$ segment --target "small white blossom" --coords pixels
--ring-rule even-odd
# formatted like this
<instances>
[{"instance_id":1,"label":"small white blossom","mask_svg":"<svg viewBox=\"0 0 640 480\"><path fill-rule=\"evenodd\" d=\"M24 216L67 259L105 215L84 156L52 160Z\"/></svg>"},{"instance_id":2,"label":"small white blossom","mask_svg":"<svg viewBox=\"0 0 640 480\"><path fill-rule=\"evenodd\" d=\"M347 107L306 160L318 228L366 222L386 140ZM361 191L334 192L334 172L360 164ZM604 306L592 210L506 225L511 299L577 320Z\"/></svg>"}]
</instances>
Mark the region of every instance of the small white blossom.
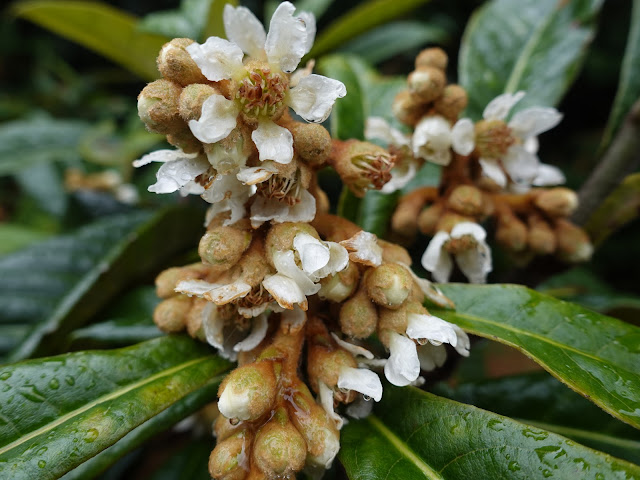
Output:
<instances>
[{"instance_id":1,"label":"small white blossom","mask_svg":"<svg viewBox=\"0 0 640 480\"><path fill-rule=\"evenodd\" d=\"M451 150L462 155L469 155L473 149L473 124L467 119L461 119L452 127L449 121L440 115L425 116L416 126L412 139L412 147L414 155L436 164L445 166L449 164L452 157Z\"/></svg>"},{"instance_id":2,"label":"small white blossom","mask_svg":"<svg viewBox=\"0 0 640 480\"><path fill-rule=\"evenodd\" d=\"M340 370L337 386L340 389L352 390L361 393L367 397L374 399L377 403L382 398L383 388L380 379L377 374L365 368L355 368L346 366L342 366Z\"/></svg>"},{"instance_id":3,"label":"small white blossom","mask_svg":"<svg viewBox=\"0 0 640 480\"><path fill-rule=\"evenodd\" d=\"M175 150L160 150L152 152L133 162L133 166L137 168L148 164L152 162L157 162L162 163L156 174L157 179L156 183L148 187L148 191L160 194L172 193L178 191L183 195L194 194L202 194L205 188L195 182L196 177L204 173L211 167L206 157L195 154L187 154L179 149Z\"/></svg>"},{"instance_id":4,"label":"small white blossom","mask_svg":"<svg viewBox=\"0 0 640 480\"><path fill-rule=\"evenodd\" d=\"M382 265L382 255L383 251L377 241L377 235L365 231L361 231L348 239L339 243L349 251L349 257L351 261L365 265L374 267Z\"/></svg>"},{"instance_id":5,"label":"small white blossom","mask_svg":"<svg viewBox=\"0 0 640 480\"><path fill-rule=\"evenodd\" d=\"M384 372L388 381L394 385L399 386L406 386L410 384L418 378L420 371L420 365L414 341L401 334L394 332L389 332L389 344L390 356L384 367Z\"/></svg>"},{"instance_id":6,"label":"small white blossom","mask_svg":"<svg viewBox=\"0 0 640 480\"><path fill-rule=\"evenodd\" d=\"M253 228L257 228L264 222L271 221L275 223L294 222L310 222L315 218L316 212L316 201L312 194L305 190L301 190L298 202L292 205L282 202L275 198L266 198L262 196L257 196L251 207L251 224Z\"/></svg>"},{"instance_id":7,"label":"small white blossom","mask_svg":"<svg viewBox=\"0 0 640 480\"><path fill-rule=\"evenodd\" d=\"M418 356L422 370L429 371L441 366L445 363L447 355L446 349L444 345L436 345L430 342L418 347ZM454 331L456 336L456 342L451 344L456 348L457 353L465 357L469 357L470 341L468 335L458 326L454 324L449 324Z\"/></svg>"}]
</instances>

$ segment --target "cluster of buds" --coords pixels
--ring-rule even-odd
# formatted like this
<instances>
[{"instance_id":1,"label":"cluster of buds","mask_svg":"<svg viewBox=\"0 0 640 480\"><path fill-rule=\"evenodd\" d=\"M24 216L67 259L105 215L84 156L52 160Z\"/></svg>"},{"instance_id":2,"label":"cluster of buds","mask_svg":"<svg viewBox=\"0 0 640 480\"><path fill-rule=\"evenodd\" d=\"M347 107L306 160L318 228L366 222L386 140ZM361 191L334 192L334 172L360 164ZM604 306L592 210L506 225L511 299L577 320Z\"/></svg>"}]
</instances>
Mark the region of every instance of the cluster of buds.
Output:
<instances>
[{"instance_id":1,"label":"cluster of buds","mask_svg":"<svg viewBox=\"0 0 640 480\"><path fill-rule=\"evenodd\" d=\"M524 92L500 95L485 108L482 120L474 123L471 119L459 117L467 104L467 93L458 85L446 85L447 56L440 48L430 48L421 52L416 59L416 69L407 78L408 87L396 97L393 108L397 120L414 130L410 136L395 129L381 118L369 118L366 137L384 141L389 151L397 156L396 168L391 171L392 179L382 190L392 192L406 185L422 162L427 161L443 166L439 187L420 187L402 197L392 219L392 232L404 243L412 243L418 231L433 237L422 258L422 266L432 273L436 280L443 282L449 279L454 267L454 259L463 274L473 283L483 283L491 269L491 251L486 241L486 232L479 224L491 218L495 224L495 239L518 264L524 264L537 255L555 255L565 262L581 262L591 258L593 249L588 237L583 230L567 219L577 207L577 195L566 187L547 188L564 182L563 173L555 167L541 163L537 155L538 135L558 124L562 117L554 108L532 107L517 112L507 120L512 109L525 96Z\"/></svg>"}]
</instances>

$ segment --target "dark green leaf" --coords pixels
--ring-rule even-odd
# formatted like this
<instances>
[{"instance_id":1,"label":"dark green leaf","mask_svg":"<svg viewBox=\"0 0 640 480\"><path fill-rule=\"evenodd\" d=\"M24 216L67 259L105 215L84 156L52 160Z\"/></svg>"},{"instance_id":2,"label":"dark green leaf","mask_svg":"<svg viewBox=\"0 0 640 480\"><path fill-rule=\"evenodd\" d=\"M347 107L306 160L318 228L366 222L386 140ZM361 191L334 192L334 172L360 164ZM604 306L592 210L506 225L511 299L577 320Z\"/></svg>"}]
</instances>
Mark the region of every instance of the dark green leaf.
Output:
<instances>
[{"instance_id":1,"label":"dark green leaf","mask_svg":"<svg viewBox=\"0 0 640 480\"><path fill-rule=\"evenodd\" d=\"M173 207L156 213L140 212L109 217L81 229L73 234L54 238L0 259L0 323L39 322L21 345L12 354L13 359L55 353L64 347L61 341L69 332L85 323L133 280L158 268L171 256L194 244L202 233L201 213L190 209Z\"/></svg>"},{"instance_id":2,"label":"dark green leaf","mask_svg":"<svg viewBox=\"0 0 640 480\"><path fill-rule=\"evenodd\" d=\"M334 49L360 34L384 23L388 22L408 13L429 0L395 0L391 3L387 0L369 0L354 8L328 26L317 38L312 50L307 56L312 57L317 57Z\"/></svg>"},{"instance_id":3,"label":"dark green leaf","mask_svg":"<svg viewBox=\"0 0 640 480\"><path fill-rule=\"evenodd\" d=\"M338 215L352 222L356 223L358 219L358 214L362 201L362 199L355 196L348 187L343 187L338 203L337 212Z\"/></svg>"},{"instance_id":4,"label":"dark green leaf","mask_svg":"<svg viewBox=\"0 0 640 480\"><path fill-rule=\"evenodd\" d=\"M515 418L522 422L563 435L591 447L635 463L640 463L640 432L608 415L593 404L569 389L551 376L544 373L538 373L466 383L453 388L440 383L433 392L452 399Z\"/></svg>"},{"instance_id":5,"label":"dark green leaf","mask_svg":"<svg viewBox=\"0 0 640 480\"><path fill-rule=\"evenodd\" d=\"M164 36L146 33L137 29L138 20L127 13L103 3L72 0L58 0L54 2L43 0L25 0L14 5L13 14L29 20L102 55L117 63L146 80L155 80L159 75L156 66L156 58L163 44L170 40Z\"/></svg>"},{"instance_id":6,"label":"dark green leaf","mask_svg":"<svg viewBox=\"0 0 640 480\"><path fill-rule=\"evenodd\" d=\"M0 477L18 479L54 479L69 471L115 443L137 427L143 424L192 392L220 381L223 373L231 367L229 363L211 354L208 348L186 337L164 337L129 348L107 352L82 352L23 362L3 367L0 376L3 386L0 396L1 417L0 430Z\"/></svg>"},{"instance_id":7,"label":"dark green leaf","mask_svg":"<svg viewBox=\"0 0 640 480\"><path fill-rule=\"evenodd\" d=\"M48 237L48 233L11 223L0 223L0 256L24 248L33 243L43 240Z\"/></svg>"},{"instance_id":8,"label":"dark green leaf","mask_svg":"<svg viewBox=\"0 0 640 480\"><path fill-rule=\"evenodd\" d=\"M48 118L36 118L27 120L18 120L6 123L0 127L0 175L4 175L17 172L38 163L59 160L67 161L78 157L77 149L80 139L89 131L89 126L86 122L71 120L60 120Z\"/></svg>"},{"instance_id":9,"label":"dark green leaf","mask_svg":"<svg viewBox=\"0 0 640 480\"><path fill-rule=\"evenodd\" d=\"M211 6L216 0L182 0L179 9L152 13L144 17L140 22L138 26L140 30L161 35L170 38L189 38L197 40L201 37L208 19Z\"/></svg>"},{"instance_id":10,"label":"dark green leaf","mask_svg":"<svg viewBox=\"0 0 640 480\"><path fill-rule=\"evenodd\" d=\"M391 216L395 209L399 197L399 193L386 194L378 191L369 191L364 197L360 205L357 223L366 231L373 233L380 237L384 237L387 232Z\"/></svg>"},{"instance_id":11,"label":"dark green leaf","mask_svg":"<svg viewBox=\"0 0 640 480\"><path fill-rule=\"evenodd\" d=\"M468 332L507 344L522 351L571 388L589 399L614 416L636 427L640 426L640 328L519 286L511 285L478 285L449 284L441 286L444 294L455 302L456 310L452 311L433 308L434 314L459 325Z\"/></svg>"},{"instance_id":12,"label":"dark green leaf","mask_svg":"<svg viewBox=\"0 0 640 480\"><path fill-rule=\"evenodd\" d=\"M462 42L459 60L459 81L469 94L467 114L474 119L480 118L485 106L494 98L502 93L525 90L528 95L515 107L519 109L534 105L551 106L557 104L581 68L587 48L593 37L595 20L604 0L577 0L561 2L557 0L494 0L482 6L474 15L468 24Z\"/></svg>"},{"instance_id":13,"label":"dark green leaf","mask_svg":"<svg viewBox=\"0 0 640 480\"><path fill-rule=\"evenodd\" d=\"M373 64L381 62L399 54L416 53L419 48L431 43L443 44L447 39L447 33L443 28L418 21L398 21L386 24L356 38L339 49L344 52L357 55Z\"/></svg>"},{"instance_id":14,"label":"dark green leaf","mask_svg":"<svg viewBox=\"0 0 640 480\"><path fill-rule=\"evenodd\" d=\"M151 480L174 480L179 478L183 478L191 480L212 480L207 468L209 457L214 446L214 442L212 438L206 438L191 442L177 452L158 468L156 472L151 478Z\"/></svg>"},{"instance_id":15,"label":"dark green leaf","mask_svg":"<svg viewBox=\"0 0 640 480\"><path fill-rule=\"evenodd\" d=\"M512 479L557 478L640 479L640 467L579 445L565 438L538 428L527 426L508 418L470 406L432 395L412 387L399 388L385 387L382 402L378 404L374 414L363 420L351 422L343 429L340 458L351 480L404 479L435 479L455 480L507 478Z\"/></svg>"},{"instance_id":16,"label":"dark green leaf","mask_svg":"<svg viewBox=\"0 0 640 480\"><path fill-rule=\"evenodd\" d=\"M630 24L630 29L622 65L617 93L612 108L610 116L602 141L602 146L606 147L614 136L623 121L624 117L631 108L634 102L640 98L640 77L637 72L640 71L640 0L634 0L631 13Z\"/></svg>"},{"instance_id":17,"label":"dark green leaf","mask_svg":"<svg viewBox=\"0 0 640 480\"><path fill-rule=\"evenodd\" d=\"M52 163L36 163L29 167L19 170L14 177L23 191L35 199L42 210L57 217L62 217L66 211L68 200L61 175Z\"/></svg>"}]
</instances>

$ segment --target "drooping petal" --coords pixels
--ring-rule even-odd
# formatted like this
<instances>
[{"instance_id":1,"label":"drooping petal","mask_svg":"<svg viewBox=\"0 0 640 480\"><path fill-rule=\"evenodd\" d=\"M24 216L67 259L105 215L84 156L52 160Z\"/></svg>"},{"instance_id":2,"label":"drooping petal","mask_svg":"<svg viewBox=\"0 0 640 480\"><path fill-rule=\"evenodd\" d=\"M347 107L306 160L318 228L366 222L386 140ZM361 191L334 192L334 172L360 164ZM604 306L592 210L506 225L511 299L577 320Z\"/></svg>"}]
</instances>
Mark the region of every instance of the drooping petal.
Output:
<instances>
[{"instance_id":1,"label":"drooping petal","mask_svg":"<svg viewBox=\"0 0 640 480\"><path fill-rule=\"evenodd\" d=\"M226 4L223 11L223 19L226 35L229 40L237 45L246 53L256 59L259 59L264 56L264 46L266 38L266 33L262 24L248 8L240 6L235 8L229 4Z\"/></svg>"},{"instance_id":2,"label":"drooping petal","mask_svg":"<svg viewBox=\"0 0 640 480\"><path fill-rule=\"evenodd\" d=\"M184 197L191 194L196 195L200 195L204 193L205 189L202 185L199 184L194 181L190 181L182 187L179 190L180 195Z\"/></svg>"},{"instance_id":3,"label":"drooping petal","mask_svg":"<svg viewBox=\"0 0 640 480\"><path fill-rule=\"evenodd\" d=\"M352 237L339 243L349 251L349 257L351 261L369 266L380 266L382 262L382 249L377 242L377 236L371 233L365 231L361 231Z\"/></svg>"},{"instance_id":4,"label":"drooping petal","mask_svg":"<svg viewBox=\"0 0 640 480\"><path fill-rule=\"evenodd\" d=\"M163 163L156 174L157 179L156 183L148 187L148 191L160 194L175 192L192 181L199 175L207 171L210 166L209 162L203 157L198 157L192 158L186 157L179 159L170 161Z\"/></svg>"},{"instance_id":5,"label":"drooping petal","mask_svg":"<svg viewBox=\"0 0 640 480\"><path fill-rule=\"evenodd\" d=\"M412 149L415 156L440 165L448 165L451 159L451 154L450 150L451 144L451 128L449 123L445 118L438 115L426 117L417 124L412 137Z\"/></svg>"},{"instance_id":6,"label":"drooping petal","mask_svg":"<svg viewBox=\"0 0 640 480\"><path fill-rule=\"evenodd\" d=\"M208 80L215 81L230 79L242 68L243 52L241 48L236 44L218 37L209 37L204 44L194 43L185 48L186 50Z\"/></svg>"},{"instance_id":7,"label":"drooping petal","mask_svg":"<svg viewBox=\"0 0 640 480\"><path fill-rule=\"evenodd\" d=\"M132 163L135 169L153 162L161 162L161 163L188 158L194 158L199 154L188 154L179 149L172 150L168 149L164 149L160 150L157 150L147 154Z\"/></svg>"},{"instance_id":8,"label":"drooping petal","mask_svg":"<svg viewBox=\"0 0 640 480\"><path fill-rule=\"evenodd\" d=\"M273 254L272 261L278 273L286 276L295 281L302 292L306 295L313 295L317 293L321 287L319 284L315 284L304 271L300 269L296 263L293 251L289 250L285 251L278 251Z\"/></svg>"},{"instance_id":9,"label":"drooping petal","mask_svg":"<svg viewBox=\"0 0 640 480\"><path fill-rule=\"evenodd\" d=\"M455 346L457 353L465 357L468 357L470 353L470 340L468 336L464 330L457 325L451 324L457 336L457 343Z\"/></svg>"},{"instance_id":10,"label":"drooping petal","mask_svg":"<svg viewBox=\"0 0 640 480\"><path fill-rule=\"evenodd\" d=\"M368 350L358 345L353 344L345 341L341 339L333 332L331 332L331 335L336 342L337 342L340 347L346 350L355 356L362 356L368 359L373 359L374 355Z\"/></svg>"},{"instance_id":11,"label":"drooping petal","mask_svg":"<svg viewBox=\"0 0 640 480\"><path fill-rule=\"evenodd\" d=\"M224 305L231 302L236 299L246 296L251 290L251 286L248 284L240 280L236 280L235 282L228 284L219 286L203 294L204 298L217 305Z\"/></svg>"},{"instance_id":12,"label":"drooping petal","mask_svg":"<svg viewBox=\"0 0 640 480\"><path fill-rule=\"evenodd\" d=\"M259 195L251 206L251 223L254 229L266 221L273 221L274 223L295 222L310 222L315 218L316 210L315 198L307 190L303 190L300 195L300 200L297 204L290 206L275 199L268 199Z\"/></svg>"},{"instance_id":13,"label":"drooping petal","mask_svg":"<svg viewBox=\"0 0 640 480\"><path fill-rule=\"evenodd\" d=\"M485 108L483 112L483 118L486 120L495 119L500 120L504 120L513 106L517 103L525 96L525 92L521 91L514 93L508 93L502 94L492 100Z\"/></svg>"},{"instance_id":14,"label":"drooping petal","mask_svg":"<svg viewBox=\"0 0 640 480\"><path fill-rule=\"evenodd\" d=\"M233 361L237 361L237 353L232 350L233 343L228 341L229 339L225 339L224 330L225 324L223 319L218 313L217 306L209 302L202 311L202 325L206 340L211 345L217 349L222 357Z\"/></svg>"},{"instance_id":15,"label":"drooping petal","mask_svg":"<svg viewBox=\"0 0 640 480\"><path fill-rule=\"evenodd\" d=\"M307 274L312 274L328 264L330 257L330 252L328 247L323 242L312 236L306 233L299 233L294 237L293 245L299 256L302 268Z\"/></svg>"},{"instance_id":16,"label":"drooping petal","mask_svg":"<svg viewBox=\"0 0 640 480\"><path fill-rule=\"evenodd\" d=\"M323 267L312 274L319 279L325 278L326 276L334 274L343 270L348 266L349 260L349 255L346 249L340 244L333 242L325 242L325 243L329 249L330 255L328 263Z\"/></svg>"},{"instance_id":17,"label":"drooping petal","mask_svg":"<svg viewBox=\"0 0 640 480\"><path fill-rule=\"evenodd\" d=\"M393 127L382 117L369 117L366 119L365 134L365 138L368 140L378 139L384 142L388 145L401 146L410 146L410 139L401 132Z\"/></svg>"},{"instance_id":18,"label":"drooping petal","mask_svg":"<svg viewBox=\"0 0 640 480\"><path fill-rule=\"evenodd\" d=\"M491 250L485 241L479 241L475 249L471 249L461 252L456 255L456 261L461 271L468 279L472 283L486 283L486 276L492 269L492 263Z\"/></svg>"},{"instance_id":19,"label":"drooping petal","mask_svg":"<svg viewBox=\"0 0 640 480\"><path fill-rule=\"evenodd\" d=\"M262 282L263 287L268 291L282 308L292 310L297 303L301 308L306 311L308 307L308 305L306 297L298 285L293 279L281 274L277 274L266 277Z\"/></svg>"},{"instance_id":20,"label":"drooping petal","mask_svg":"<svg viewBox=\"0 0 640 480\"><path fill-rule=\"evenodd\" d=\"M201 280L194 279L192 280L185 280L181 281L176 285L175 290L176 292L192 296L202 297L203 295L211 290L220 286L220 284L215 284Z\"/></svg>"},{"instance_id":21,"label":"drooping petal","mask_svg":"<svg viewBox=\"0 0 640 480\"><path fill-rule=\"evenodd\" d=\"M507 183L507 178L505 174L497 160L492 159L480 158L479 162L482 168L483 175L490 179L502 188L506 187Z\"/></svg>"},{"instance_id":22,"label":"drooping petal","mask_svg":"<svg viewBox=\"0 0 640 480\"><path fill-rule=\"evenodd\" d=\"M455 152L461 155L469 155L475 149L475 131L473 122L469 118L464 118L457 121L454 125L451 131L452 147Z\"/></svg>"},{"instance_id":23,"label":"drooping petal","mask_svg":"<svg viewBox=\"0 0 640 480\"><path fill-rule=\"evenodd\" d=\"M235 352L247 351L251 351L259 345L265 337L267 332L268 326L267 315L263 314L255 318L251 332L244 340L236 344L233 348Z\"/></svg>"},{"instance_id":24,"label":"drooping petal","mask_svg":"<svg viewBox=\"0 0 640 480\"><path fill-rule=\"evenodd\" d=\"M534 154L538 154L537 153L539 149L539 142L537 136L532 136L534 137L530 137L526 138L523 144L524 149L530 153Z\"/></svg>"},{"instance_id":25,"label":"drooping petal","mask_svg":"<svg viewBox=\"0 0 640 480\"><path fill-rule=\"evenodd\" d=\"M343 98L346 94L346 88L342 82L326 77L314 74L311 74L302 78L296 86L289 91L288 104L296 113L309 122L322 123L327 119L337 98Z\"/></svg>"},{"instance_id":26,"label":"drooping petal","mask_svg":"<svg viewBox=\"0 0 640 480\"><path fill-rule=\"evenodd\" d=\"M318 385L318 393L321 405L330 418L335 422L336 428L341 429L344 423L342 417L335 412L334 407L334 391L323 382L319 380Z\"/></svg>"},{"instance_id":27,"label":"drooping petal","mask_svg":"<svg viewBox=\"0 0 640 480\"><path fill-rule=\"evenodd\" d=\"M281 328L286 326L289 332L294 332L298 331L303 327L306 322L307 317L305 312L296 306L293 310L286 310L282 312L281 317Z\"/></svg>"},{"instance_id":28,"label":"drooping petal","mask_svg":"<svg viewBox=\"0 0 640 480\"><path fill-rule=\"evenodd\" d=\"M294 17L293 14L295 7L289 2L283 2L278 6L271 19L269 30L265 43L265 49L269 62L279 66L282 71L289 73L294 71L302 58L307 52L307 41L309 34L305 20L299 17Z\"/></svg>"},{"instance_id":29,"label":"drooping petal","mask_svg":"<svg viewBox=\"0 0 640 480\"><path fill-rule=\"evenodd\" d=\"M345 366L341 366L337 384L338 388L360 392L364 395L373 399L377 402L382 399L383 388L380 379L376 373L368 369L356 368Z\"/></svg>"},{"instance_id":30,"label":"drooping petal","mask_svg":"<svg viewBox=\"0 0 640 480\"><path fill-rule=\"evenodd\" d=\"M513 182L519 184L530 185L537 175L540 163L537 156L528 152L520 145L512 145L502 159L502 163L506 171Z\"/></svg>"},{"instance_id":31,"label":"drooping petal","mask_svg":"<svg viewBox=\"0 0 640 480\"><path fill-rule=\"evenodd\" d=\"M520 138L525 138L534 137L556 126L562 120L563 115L554 108L548 107L532 107L521 111L517 112L509 122L508 125L516 136Z\"/></svg>"},{"instance_id":32,"label":"drooping petal","mask_svg":"<svg viewBox=\"0 0 640 480\"><path fill-rule=\"evenodd\" d=\"M233 173L216 175L211 184L202 197L204 199L210 203L216 203L224 200L237 198L246 200L251 195L255 192L255 187L244 185L238 180L236 174Z\"/></svg>"},{"instance_id":33,"label":"drooping petal","mask_svg":"<svg viewBox=\"0 0 640 480\"><path fill-rule=\"evenodd\" d=\"M239 109L233 101L227 99L221 95L214 94L209 97L203 102L202 107L201 115L199 119L189 121L189 127L194 136L203 143L215 143L227 137L236 126Z\"/></svg>"},{"instance_id":34,"label":"drooping petal","mask_svg":"<svg viewBox=\"0 0 640 480\"><path fill-rule=\"evenodd\" d=\"M445 232L438 232L431 240L421 259L421 264L427 271L431 272L434 278L438 282L447 282L453 269L453 262L448 252L443 248L445 242L449 240L449 234Z\"/></svg>"},{"instance_id":35,"label":"drooping petal","mask_svg":"<svg viewBox=\"0 0 640 480\"><path fill-rule=\"evenodd\" d=\"M429 343L418 347L417 351L420 363L421 370L429 371L433 370L437 367L441 367L445 363L447 355L446 349L443 344L438 346Z\"/></svg>"},{"instance_id":36,"label":"drooping petal","mask_svg":"<svg viewBox=\"0 0 640 480\"><path fill-rule=\"evenodd\" d=\"M538 172L532 183L533 186L537 186L542 187L558 185L566 183L566 178L562 171L558 168L554 166L547 164L541 163L539 165Z\"/></svg>"},{"instance_id":37,"label":"drooping petal","mask_svg":"<svg viewBox=\"0 0 640 480\"><path fill-rule=\"evenodd\" d=\"M388 362L384 365L384 372L386 377L389 382L397 386L407 386L418 378L420 371L420 366L415 343L408 338L395 332L391 332L389 345L390 355Z\"/></svg>"},{"instance_id":38,"label":"drooping petal","mask_svg":"<svg viewBox=\"0 0 640 480\"><path fill-rule=\"evenodd\" d=\"M315 16L309 12L304 11L300 12L298 16L305 24L307 34L305 42L305 54L309 52L313 45L315 38L317 29L316 24Z\"/></svg>"},{"instance_id":39,"label":"drooping petal","mask_svg":"<svg viewBox=\"0 0 640 480\"><path fill-rule=\"evenodd\" d=\"M483 227L478 224L474 222L461 222L456 224L451 231L451 238L459 238L465 235L471 235L476 241L480 242L486 240L486 232Z\"/></svg>"},{"instance_id":40,"label":"drooping petal","mask_svg":"<svg viewBox=\"0 0 640 480\"><path fill-rule=\"evenodd\" d=\"M272 162L268 162L268 161L257 167L242 168L236 176L239 181L246 185L254 185L266 181L278 171Z\"/></svg>"},{"instance_id":41,"label":"drooping petal","mask_svg":"<svg viewBox=\"0 0 640 480\"><path fill-rule=\"evenodd\" d=\"M252 132L252 138L259 152L259 157L261 161L272 160L278 163L285 164L290 163L293 157L293 138L291 132L287 129L276 124L268 120L259 122L258 128Z\"/></svg>"},{"instance_id":42,"label":"drooping petal","mask_svg":"<svg viewBox=\"0 0 640 480\"><path fill-rule=\"evenodd\" d=\"M381 191L384 193L392 193L403 188L414 178L417 171L417 162L412 156L407 156L393 167L391 171L391 179L382 187Z\"/></svg>"},{"instance_id":43,"label":"drooping petal","mask_svg":"<svg viewBox=\"0 0 640 480\"><path fill-rule=\"evenodd\" d=\"M450 323L432 315L416 314L408 314L407 318L408 324L406 332L409 338L420 340L426 340L435 345L439 345L443 343L448 343L455 347L457 343L457 336L455 331Z\"/></svg>"}]
</instances>

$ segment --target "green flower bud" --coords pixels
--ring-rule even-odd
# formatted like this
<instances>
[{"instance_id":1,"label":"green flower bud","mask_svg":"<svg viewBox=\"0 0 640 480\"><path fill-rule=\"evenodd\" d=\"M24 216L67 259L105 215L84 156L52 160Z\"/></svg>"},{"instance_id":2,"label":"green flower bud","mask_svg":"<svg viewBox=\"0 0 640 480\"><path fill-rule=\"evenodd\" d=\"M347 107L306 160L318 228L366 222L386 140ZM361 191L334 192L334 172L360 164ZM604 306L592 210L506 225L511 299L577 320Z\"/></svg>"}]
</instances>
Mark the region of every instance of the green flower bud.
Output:
<instances>
[{"instance_id":1,"label":"green flower bud","mask_svg":"<svg viewBox=\"0 0 640 480\"><path fill-rule=\"evenodd\" d=\"M358 290L355 295L343 304L340 310L339 319L341 330L344 334L351 337L365 339L375 332L378 321L377 309L367 293L365 286L363 285Z\"/></svg>"},{"instance_id":2,"label":"green flower bud","mask_svg":"<svg viewBox=\"0 0 640 480\"><path fill-rule=\"evenodd\" d=\"M407 298L412 288L413 280L410 274L403 266L393 263L387 263L368 271L365 277L365 283L369 297L376 303L381 306L391 309L399 308Z\"/></svg>"},{"instance_id":3,"label":"green flower bud","mask_svg":"<svg viewBox=\"0 0 640 480\"><path fill-rule=\"evenodd\" d=\"M138 96L138 114L149 130L156 133L167 134L184 128L184 123L179 114L178 105L181 90L180 86L168 80L161 79L153 82L147 85Z\"/></svg>"},{"instance_id":4,"label":"green flower bud","mask_svg":"<svg viewBox=\"0 0 640 480\"><path fill-rule=\"evenodd\" d=\"M252 236L250 232L229 226L219 226L208 230L199 242L198 252L203 262L212 267L210 271L215 272L222 272L227 270L234 266L240 259L245 251L250 245Z\"/></svg>"},{"instance_id":5,"label":"green flower bud","mask_svg":"<svg viewBox=\"0 0 640 480\"><path fill-rule=\"evenodd\" d=\"M352 295L358 286L360 276L358 268L353 262L349 262L347 268L333 275L327 276L321 280L321 288L318 293L319 297L323 299L338 303L343 302Z\"/></svg>"},{"instance_id":6,"label":"green flower bud","mask_svg":"<svg viewBox=\"0 0 640 480\"><path fill-rule=\"evenodd\" d=\"M177 295L163 301L155 308L153 316L154 323L158 326L159 329L166 333L176 333L182 331L185 327L186 318L192 305L192 299L184 295Z\"/></svg>"},{"instance_id":7,"label":"green flower bud","mask_svg":"<svg viewBox=\"0 0 640 480\"><path fill-rule=\"evenodd\" d=\"M203 83L208 81L185 48L195 42L187 38L175 38L163 46L157 59L157 63L158 69L163 77L184 86L194 83Z\"/></svg>"},{"instance_id":8,"label":"green flower bud","mask_svg":"<svg viewBox=\"0 0 640 480\"><path fill-rule=\"evenodd\" d=\"M250 435L246 432L240 432L230 437L219 442L211 453L209 460L209 472L212 477L217 480L244 480L248 473L249 467L247 454L251 441Z\"/></svg>"},{"instance_id":9,"label":"green flower bud","mask_svg":"<svg viewBox=\"0 0 640 480\"><path fill-rule=\"evenodd\" d=\"M256 465L269 479L288 478L292 476L303 468L307 454L307 447L303 437L289 420L285 410L281 407L275 414L273 418L257 432L253 448L253 459Z\"/></svg>"},{"instance_id":10,"label":"green flower bud","mask_svg":"<svg viewBox=\"0 0 640 480\"><path fill-rule=\"evenodd\" d=\"M257 419L269 411L275 402L277 385L273 362L269 361L264 361L245 365L234 370L226 377L220 386L218 408L225 417L243 421L247 420L252 421Z\"/></svg>"}]
</instances>

